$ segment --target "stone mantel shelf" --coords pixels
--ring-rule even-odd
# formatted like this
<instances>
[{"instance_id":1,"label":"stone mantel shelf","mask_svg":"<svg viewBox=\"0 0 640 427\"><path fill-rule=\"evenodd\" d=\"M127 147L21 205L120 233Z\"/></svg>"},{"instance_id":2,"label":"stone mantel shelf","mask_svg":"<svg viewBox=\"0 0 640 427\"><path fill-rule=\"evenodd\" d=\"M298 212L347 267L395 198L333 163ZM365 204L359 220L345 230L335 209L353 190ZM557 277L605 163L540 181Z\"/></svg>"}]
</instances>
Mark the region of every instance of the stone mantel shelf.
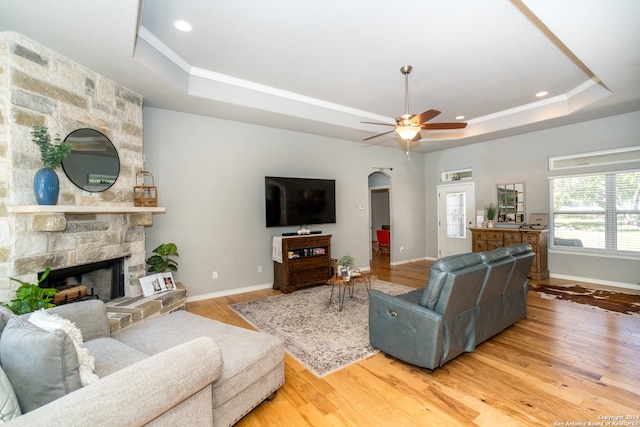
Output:
<instances>
[{"instance_id":1,"label":"stone mantel shelf","mask_svg":"<svg viewBox=\"0 0 640 427\"><path fill-rule=\"evenodd\" d=\"M141 213L165 213L166 208L162 207L144 207L122 206L73 206L51 205L26 205L22 206L7 206L8 212L16 214L34 214L53 213L76 214L118 214Z\"/></svg>"},{"instance_id":2,"label":"stone mantel shelf","mask_svg":"<svg viewBox=\"0 0 640 427\"><path fill-rule=\"evenodd\" d=\"M29 220L29 230L36 232L64 232L67 227L67 215L97 215L101 214L112 215L128 215L130 225L145 226L149 226L153 224L152 216L156 213L165 213L165 207L144 207L122 206L73 206L51 205L25 205L23 206L7 206L8 212L12 214L25 215Z\"/></svg>"}]
</instances>

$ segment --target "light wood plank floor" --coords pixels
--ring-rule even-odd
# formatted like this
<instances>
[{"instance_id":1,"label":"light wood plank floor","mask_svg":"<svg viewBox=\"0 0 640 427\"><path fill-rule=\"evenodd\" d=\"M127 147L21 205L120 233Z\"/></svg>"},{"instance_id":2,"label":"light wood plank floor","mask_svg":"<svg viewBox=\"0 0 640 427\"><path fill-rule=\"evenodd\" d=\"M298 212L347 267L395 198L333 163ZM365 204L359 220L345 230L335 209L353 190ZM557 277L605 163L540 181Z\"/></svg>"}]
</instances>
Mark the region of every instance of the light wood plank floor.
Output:
<instances>
[{"instance_id":1,"label":"light wood plank floor","mask_svg":"<svg viewBox=\"0 0 640 427\"><path fill-rule=\"evenodd\" d=\"M556 426L574 422L595 423L607 416L640 416L640 318L597 310L588 306L564 301L543 299L530 290L527 318L477 347L475 352L463 354L441 368L431 372L388 358L381 353L321 379L317 378L286 353L285 358L285 384L273 400L262 404L238 423L239 427L261 426ZM251 329L250 325L228 308L229 304L266 297L279 293L271 289L238 295L189 303L187 310L204 316ZM372 263L372 269L380 279L414 287L425 287L428 277L429 260L396 266L377 258ZM621 420L635 422L640 427L640 419ZM554 283L563 283L556 279L547 279Z\"/></svg>"}]
</instances>

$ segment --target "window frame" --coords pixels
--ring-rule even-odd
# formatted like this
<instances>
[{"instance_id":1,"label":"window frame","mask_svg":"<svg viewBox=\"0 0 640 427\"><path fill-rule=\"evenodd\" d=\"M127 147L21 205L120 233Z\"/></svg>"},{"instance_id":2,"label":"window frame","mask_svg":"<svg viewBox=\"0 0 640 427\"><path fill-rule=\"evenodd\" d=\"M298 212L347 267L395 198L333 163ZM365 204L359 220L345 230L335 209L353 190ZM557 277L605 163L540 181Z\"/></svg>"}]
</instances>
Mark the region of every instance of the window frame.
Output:
<instances>
[{"instance_id":1,"label":"window frame","mask_svg":"<svg viewBox=\"0 0 640 427\"><path fill-rule=\"evenodd\" d=\"M640 206L636 209L618 209L616 201L616 179L617 175L628 173L639 173L640 169L632 169L628 170L613 170L567 175L549 176L549 248L554 251L587 254L620 258L640 259L640 250L617 250L618 230L618 216L624 214L638 215L640 221ZM569 212L556 211L554 203L555 195L555 188L554 183L559 180L580 177L604 176L605 210L589 209L577 210ZM604 248L590 248L575 246L555 244L555 229L556 215L568 215L566 214L589 215L602 215L604 220Z\"/></svg>"}]
</instances>

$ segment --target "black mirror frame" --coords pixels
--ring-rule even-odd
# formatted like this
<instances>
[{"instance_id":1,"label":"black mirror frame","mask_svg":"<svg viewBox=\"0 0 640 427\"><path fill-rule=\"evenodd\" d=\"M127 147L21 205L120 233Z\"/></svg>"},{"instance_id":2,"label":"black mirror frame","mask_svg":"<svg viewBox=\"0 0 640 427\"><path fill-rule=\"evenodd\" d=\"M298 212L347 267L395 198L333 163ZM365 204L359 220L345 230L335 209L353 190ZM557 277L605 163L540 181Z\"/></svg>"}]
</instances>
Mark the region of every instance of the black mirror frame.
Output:
<instances>
[{"instance_id":1,"label":"black mirror frame","mask_svg":"<svg viewBox=\"0 0 640 427\"><path fill-rule=\"evenodd\" d=\"M119 177L121 166L120 160L118 152L113 143L108 137L101 132L97 130L89 128L79 128L71 132L65 137L64 141L70 140L73 141L73 134L80 131L88 132L89 131L94 132L99 137L103 137L105 146L108 143L112 149L117 161L117 170L110 170L109 172L113 171L115 174L110 173L104 181L99 178L95 178L99 180L98 185L103 187L99 189L85 187L72 178L72 176L65 166L65 163L73 153L73 147L72 151L62 163L63 170L68 179L77 187L84 191L95 193L99 193L107 190L113 186Z\"/></svg>"}]
</instances>

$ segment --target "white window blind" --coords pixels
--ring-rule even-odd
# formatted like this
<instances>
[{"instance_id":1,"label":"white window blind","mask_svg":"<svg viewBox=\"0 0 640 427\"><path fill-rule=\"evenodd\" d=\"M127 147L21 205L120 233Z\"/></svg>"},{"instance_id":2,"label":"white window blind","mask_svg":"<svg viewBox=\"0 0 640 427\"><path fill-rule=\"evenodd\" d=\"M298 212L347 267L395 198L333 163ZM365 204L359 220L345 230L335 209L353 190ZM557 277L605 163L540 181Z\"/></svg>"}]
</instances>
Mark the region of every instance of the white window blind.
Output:
<instances>
[{"instance_id":1,"label":"white window blind","mask_svg":"<svg viewBox=\"0 0 640 427\"><path fill-rule=\"evenodd\" d=\"M567 247L578 250L601 251L612 253L630 253L640 254L640 171L626 171L565 177L554 177L550 179L550 208L551 246L556 248Z\"/></svg>"}]
</instances>

